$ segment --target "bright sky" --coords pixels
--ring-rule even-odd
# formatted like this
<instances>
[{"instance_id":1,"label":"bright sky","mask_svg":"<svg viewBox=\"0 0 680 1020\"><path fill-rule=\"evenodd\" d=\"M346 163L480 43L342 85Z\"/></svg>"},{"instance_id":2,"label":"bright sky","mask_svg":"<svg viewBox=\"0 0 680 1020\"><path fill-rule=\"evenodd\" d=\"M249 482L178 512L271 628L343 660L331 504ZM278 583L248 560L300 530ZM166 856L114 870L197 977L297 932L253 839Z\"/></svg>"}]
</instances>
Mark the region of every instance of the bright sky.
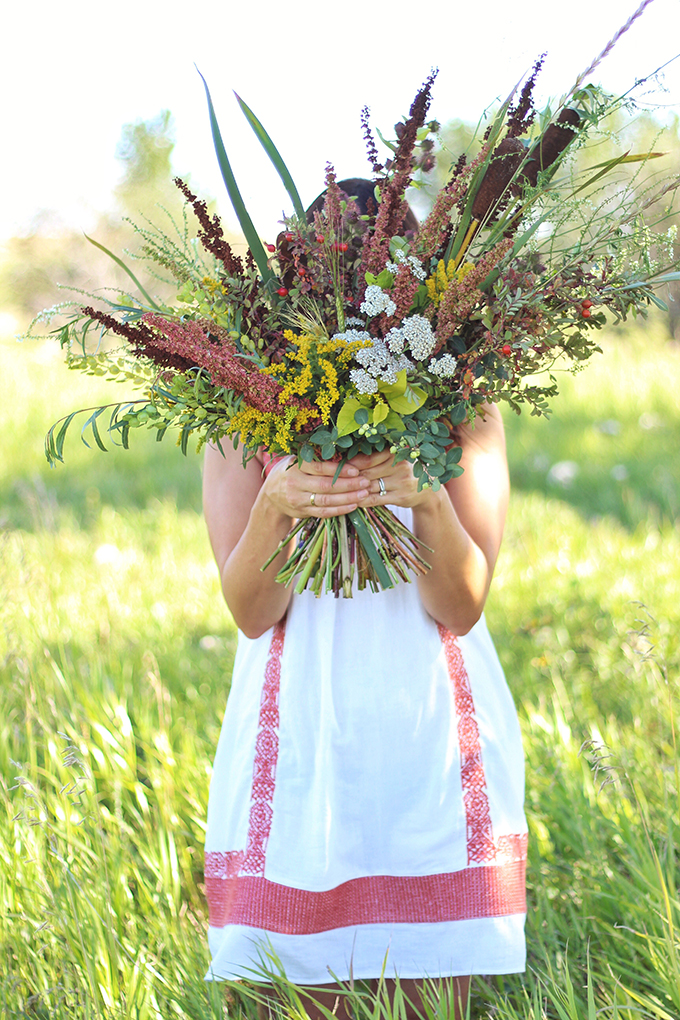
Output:
<instances>
[{"instance_id":1,"label":"bright sky","mask_svg":"<svg viewBox=\"0 0 680 1020\"><path fill-rule=\"evenodd\" d=\"M473 121L496 96L504 97L544 49L548 55L536 95L539 100L565 92L636 7L638 0L572 0L567 4L537 4L535 0L452 0L424 5L405 0L377 3L349 0L333 6L314 0L202 1L195 5L175 0L116 0L111 5L88 0L35 1L8 5L4 12L0 88L3 97L0 238L28 229L39 210L53 210L70 226L89 229L97 211L111 207L110 193L121 172L114 155L122 124L171 109L176 127L175 168L208 196L216 196L227 225L235 226L213 153L202 86L193 63L206 75L242 194L263 237L272 234L288 198L244 121L230 91L234 88L256 112L279 147L307 204L322 189L325 160L333 161L340 177L368 173L358 118L364 102L371 106L373 121L389 135L433 65L440 67L430 114L443 121L457 116ZM593 76L607 88L622 91L675 56L680 47L680 0L655 0ZM666 90L649 98L680 110L680 63L679 59L664 71Z\"/></svg>"}]
</instances>

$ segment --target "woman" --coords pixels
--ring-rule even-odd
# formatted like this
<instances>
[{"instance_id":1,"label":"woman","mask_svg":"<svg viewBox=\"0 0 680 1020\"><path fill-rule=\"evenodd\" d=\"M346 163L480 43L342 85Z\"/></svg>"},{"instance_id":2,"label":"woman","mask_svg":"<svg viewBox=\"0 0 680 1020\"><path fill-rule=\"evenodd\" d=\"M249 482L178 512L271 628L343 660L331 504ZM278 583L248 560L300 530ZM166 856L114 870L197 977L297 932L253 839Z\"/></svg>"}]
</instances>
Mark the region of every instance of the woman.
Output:
<instances>
[{"instance_id":1,"label":"woman","mask_svg":"<svg viewBox=\"0 0 680 1020\"><path fill-rule=\"evenodd\" d=\"M409 463L395 463L389 452L353 458L332 485L336 464L282 459L266 473L255 459L243 468L238 451L208 449L204 477L205 514L226 600L241 634L210 796L206 859L213 978L245 978L271 952L296 984L323 986L332 981L398 975L409 998L418 1005L417 979L455 976L462 1009L471 975L524 970L524 876L526 828L523 812L523 760L516 714L482 616L502 536L508 497L508 478L502 422L497 408L491 405L460 433L464 473L440 489L419 491ZM263 573L260 568L299 517L341 515L359 506L389 505L433 553L428 575L384 592L355 591L351 600L295 594L274 581L285 553ZM332 1007L333 993L319 988L313 999Z\"/></svg>"}]
</instances>

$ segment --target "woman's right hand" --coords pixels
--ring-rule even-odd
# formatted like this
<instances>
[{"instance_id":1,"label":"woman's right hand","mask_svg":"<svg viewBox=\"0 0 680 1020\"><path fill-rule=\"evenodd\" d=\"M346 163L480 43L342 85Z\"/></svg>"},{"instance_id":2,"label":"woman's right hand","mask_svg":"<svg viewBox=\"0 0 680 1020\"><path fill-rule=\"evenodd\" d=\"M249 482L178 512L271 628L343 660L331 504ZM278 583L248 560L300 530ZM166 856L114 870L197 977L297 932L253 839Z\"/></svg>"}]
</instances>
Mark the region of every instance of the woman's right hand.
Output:
<instances>
[{"instance_id":1,"label":"woman's right hand","mask_svg":"<svg viewBox=\"0 0 680 1020\"><path fill-rule=\"evenodd\" d=\"M334 461L320 461L304 462L300 468L292 455L274 464L263 486L263 493L278 511L292 518L316 517L321 518L343 515L356 509L360 501L368 496L370 491L370 481L352 464L344 464L337 479L333 485L338 463Z\"/></svg>"}]
</instances>

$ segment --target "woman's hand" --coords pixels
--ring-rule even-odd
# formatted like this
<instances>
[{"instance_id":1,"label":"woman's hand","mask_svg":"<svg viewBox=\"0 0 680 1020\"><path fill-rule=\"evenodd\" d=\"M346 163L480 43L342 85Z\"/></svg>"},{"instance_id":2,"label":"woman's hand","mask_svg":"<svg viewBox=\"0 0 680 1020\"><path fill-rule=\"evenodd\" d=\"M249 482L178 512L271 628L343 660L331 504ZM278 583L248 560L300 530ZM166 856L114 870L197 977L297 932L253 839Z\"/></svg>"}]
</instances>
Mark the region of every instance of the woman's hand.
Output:
<instances>
[{"instance_id":1,"label":"woman's hand","mask_svg":"<svg viewBox=\"0 0 680 1020\"><path fill-rule=\"evenodd\" d=\"M403 460L395 463L393 454L387 449L379 453L367 455L359 454L348 463L360 472L360 476L367 481L368 493L359 499L360 506L393 505L413 508L426 503L431 500L434 494L428 488L418 492L418 482L414 475L411 460ZM381 488L380 479L382 478L384 493Z\"/></svg>"},{"instance_id":2,"label":"woman's hand","mask_svg":"<svg viewBox=\"0 0 680 1020\"><path fill-rule=\"evenodd\" d=\"M294 457L290 457L277 462L272 468L263 486L263 493L277 511L291 518L317 517L322 518L342 515L353 511L371 495L372 481L354 461L343 466L337 479L333 482L338 466L336 461L313 461L298 467ZM364 457L365 462L374 459Z\"/></svg>"}]
</instances>

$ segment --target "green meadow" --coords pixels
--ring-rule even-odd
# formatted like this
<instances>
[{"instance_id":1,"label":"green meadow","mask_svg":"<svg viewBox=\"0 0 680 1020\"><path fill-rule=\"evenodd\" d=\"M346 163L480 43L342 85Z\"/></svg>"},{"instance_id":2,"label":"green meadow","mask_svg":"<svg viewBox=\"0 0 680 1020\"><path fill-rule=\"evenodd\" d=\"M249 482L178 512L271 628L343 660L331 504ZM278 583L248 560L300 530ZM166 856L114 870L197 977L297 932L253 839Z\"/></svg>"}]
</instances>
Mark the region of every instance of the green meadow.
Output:
<instances>
[{"instance_id":1,"label":"green meadow","mask_svg":"<svg viewBox=\"0 0 680 1020\"><path fill-rule=\"evenodd\" d=\"M122 398L122 389L64 369L57 345L6 340L0 345L5 398L0 408L0 685L0 1008L11 1018L205 1018L254 1016L252 1004L202 980L208 964L202 858L208 785L233 659L236 632L224 605L200 513L200 460L148 435L132 435L130 450L91 451L81 444L75 426L66 444L65 464L49 470L42 454L43 434L55 419L77 407ZM676 738L680 655L680 352L652 322L607 335L602 354L578 377L564 376L552 421L505 414L514 491L504 548L486 613L521 717L527 758L527 810L530 829L527 975L475 981L469 1015L503 1020L680 1018L680 902L677 887L680 808ZM400 1007L356 989L352 993L357 1017L386 1017ZM422 1009L428 1020L451 1015L445 987L432 985ZM300 1016L297 992L289 988L287 1015Z\"/></svg>"}]
</instances>

